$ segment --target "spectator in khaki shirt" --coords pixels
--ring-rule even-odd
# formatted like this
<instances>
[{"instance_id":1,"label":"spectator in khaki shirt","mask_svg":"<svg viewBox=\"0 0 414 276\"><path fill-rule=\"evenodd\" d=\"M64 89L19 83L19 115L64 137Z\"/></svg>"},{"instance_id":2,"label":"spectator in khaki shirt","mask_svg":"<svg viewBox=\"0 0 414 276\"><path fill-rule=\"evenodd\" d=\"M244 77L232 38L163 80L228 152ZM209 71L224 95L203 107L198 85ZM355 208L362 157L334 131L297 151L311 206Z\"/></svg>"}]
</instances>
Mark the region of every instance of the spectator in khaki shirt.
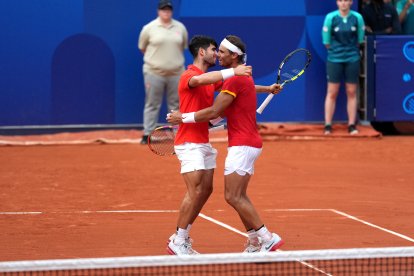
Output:
<instances>
[{"instance_id":1,"label":"spectator in khaki shirt","mask_svg":"<svg viewBox=\"0 0 414 276\"><path fill-rule=\"evenodd\" d=\"M141 144L146 144L148 136L158 123L160 108L162 104L164 92L166 93L167 99L168 110L178 110L178 84L181 73L184 71L184 49L187 48L188 40L188 33L184 25L180 22L172 18L173 12L173 7L170 0L160 0L158 6L158 17L144 26L141 31L139 36L138 47L144 55L144 60L143 71L145 87L145 104L143 117L144 131Z\"/></svg>"}]
</instances>

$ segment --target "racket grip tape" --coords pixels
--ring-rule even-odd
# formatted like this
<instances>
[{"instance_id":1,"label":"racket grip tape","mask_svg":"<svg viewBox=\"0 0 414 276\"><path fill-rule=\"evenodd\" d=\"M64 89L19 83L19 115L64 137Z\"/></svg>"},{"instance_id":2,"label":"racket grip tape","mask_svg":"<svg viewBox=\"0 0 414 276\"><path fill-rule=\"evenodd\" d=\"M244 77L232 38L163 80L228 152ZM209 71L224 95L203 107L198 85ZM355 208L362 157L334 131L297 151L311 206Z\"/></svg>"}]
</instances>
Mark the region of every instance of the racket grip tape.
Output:
<instances>
[{"instance_id":1,"label":"racket grip tape","mask_svg":"<svg viewBox=\"0 0 414 276\"><path fill-rule=\"evenodd\" d=\"M210 125L213 126L217 125L218 123L224 120L224 119L219 116L219 117L216 118L209 121Z\"/></svg>"},{"instance_id":2,"label":"racket grip tape","mask_svg":"<svg viewBox=\"0 0 414 276\"><path fill-rule=\"evenodd\" d=\"M258 114L262 114L263 111L269 103L274 96L274 94L269 94L263 102L256 111Z\"/></svg>"}]
</instances>

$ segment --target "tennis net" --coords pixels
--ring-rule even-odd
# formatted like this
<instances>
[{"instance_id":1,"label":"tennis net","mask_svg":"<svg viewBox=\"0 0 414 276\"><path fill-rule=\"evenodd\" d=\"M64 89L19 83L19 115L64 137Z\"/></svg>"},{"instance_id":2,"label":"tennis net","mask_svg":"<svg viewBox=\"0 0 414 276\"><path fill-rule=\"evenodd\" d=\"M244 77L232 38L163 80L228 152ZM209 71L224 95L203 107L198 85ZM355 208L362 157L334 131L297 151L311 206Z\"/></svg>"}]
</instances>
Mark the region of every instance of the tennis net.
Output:
<instances>
[{"instance_id":1,"label":"tennis net","mask_svg":"<svg viewBox=\"0 0 414 276\"><path fill-rule=\"evenodd\" d=\"M296 275L409 275L414 275L414 247L393 247L391 248L374 248L352 249L285 251L269 253L244 254L240 253L218 254L208 254L188 256L158 256L76 259L24 261L0 262L0 275Z\"/></svg>"}]
</instances>

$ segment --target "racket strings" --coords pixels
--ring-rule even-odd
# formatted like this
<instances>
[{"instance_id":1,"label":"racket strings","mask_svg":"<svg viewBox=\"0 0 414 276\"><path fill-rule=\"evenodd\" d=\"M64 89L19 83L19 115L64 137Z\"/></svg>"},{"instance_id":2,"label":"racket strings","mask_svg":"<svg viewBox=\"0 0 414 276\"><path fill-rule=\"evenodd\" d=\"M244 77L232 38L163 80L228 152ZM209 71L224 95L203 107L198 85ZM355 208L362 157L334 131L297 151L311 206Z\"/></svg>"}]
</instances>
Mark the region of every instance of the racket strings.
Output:
<instances>
[{"instance_id":1,"label":"racket strings","mask_svg":"<svg viewBox=\"0 0 414 276\"><path fill-rule=\"evenodd\" d=\"M303 73L305 68L306 68L310 61L310 59L308 53L304 51L299 51L294 53L285 60L281 65L279 72L280 79L282 82L291 80Z\"/></svg>"},{"instance_id":2,"label":"racket strings","mask_svg":"<svg viewBox=\"0 0 414 276\"><path fill-rule=\"evenodd\" d=\"M169 155L174 154L174 144L175 134L173 129L171 128L160 128L162 129L157 129L153 131L149 137L149 142L148 144L152 150L156 153L160 155Z\"/></svg>"}]
</instances>

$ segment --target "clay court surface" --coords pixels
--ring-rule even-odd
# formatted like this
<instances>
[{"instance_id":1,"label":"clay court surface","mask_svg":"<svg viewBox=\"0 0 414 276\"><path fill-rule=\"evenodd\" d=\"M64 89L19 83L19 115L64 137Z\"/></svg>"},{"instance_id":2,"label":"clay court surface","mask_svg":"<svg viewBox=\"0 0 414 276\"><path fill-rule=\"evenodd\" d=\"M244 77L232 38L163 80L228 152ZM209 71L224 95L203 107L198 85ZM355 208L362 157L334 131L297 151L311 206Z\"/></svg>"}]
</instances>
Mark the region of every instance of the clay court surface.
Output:
<instances>
[{"instance_id":1,"label":"clay court surface","mask_svg":"<svg viewBox=\"0 0 414 276\"><path fill-rule=\"evenodd\" d=\"M112 144L54 145L44 146L0 146L0 261L70 258L165 255L166 240L175 230L178 207L185 191L176 157L163 157L153 154L146 146L135 143ZM282 250L414 246L414 136L387 136L382 137L318 140L299 139L295 140L283 139L265 142L263 152L256 164L256 172L250 184L250 196L268 227L282 236L286 242ZM241 252L246 238L237 231L245 232L236 214L223 200L223 167L227 143L216 141L213 145L219 152L213 194L191 230L195 249L202 253Z\"/></svg>"}]
</instances>

